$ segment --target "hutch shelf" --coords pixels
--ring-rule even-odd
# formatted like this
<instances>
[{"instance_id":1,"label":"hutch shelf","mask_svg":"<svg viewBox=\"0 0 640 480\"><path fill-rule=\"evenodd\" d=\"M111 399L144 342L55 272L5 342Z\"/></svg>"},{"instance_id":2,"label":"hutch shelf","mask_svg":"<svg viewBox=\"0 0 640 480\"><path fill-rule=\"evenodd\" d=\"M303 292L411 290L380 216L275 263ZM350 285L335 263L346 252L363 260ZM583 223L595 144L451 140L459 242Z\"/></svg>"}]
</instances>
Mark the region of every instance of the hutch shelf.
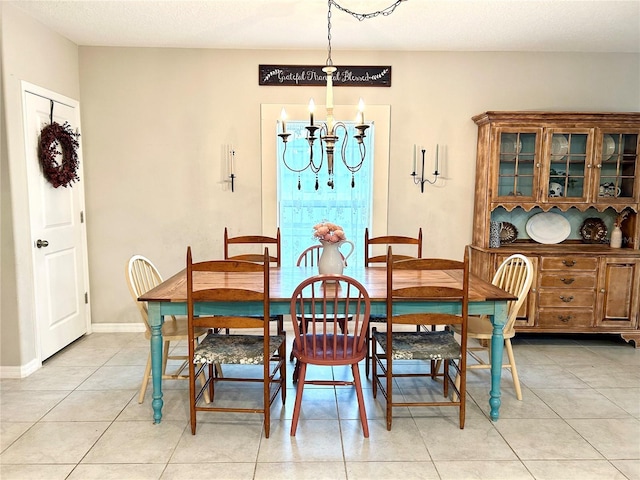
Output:
<instances>
[{"instance_id":1,"label":"hutch shelf","mask_svg":"<svg viewBox=\"0 0 640 480\"><path fill-rule=\"evenodd\" d=\"M472 117L478 128L473 237L472 271L483 278L490 280L503 259L516 252L527 254L536 268L533 286L515 324L518 332L591 333L614 333L640 347L640 221L638 211L640 204L640 113L537 112L533 111L503 112L491 111ZM534 234L532 217L539 214L546 219L553 216L547 213L559 215L563 227L555 230L552 221L547 235ZM621 225L622 243L620 249L610 246L612 232L616 223ZM492 227L502 234L500 239L491 238Z\"/></svg>"}]
</instances>

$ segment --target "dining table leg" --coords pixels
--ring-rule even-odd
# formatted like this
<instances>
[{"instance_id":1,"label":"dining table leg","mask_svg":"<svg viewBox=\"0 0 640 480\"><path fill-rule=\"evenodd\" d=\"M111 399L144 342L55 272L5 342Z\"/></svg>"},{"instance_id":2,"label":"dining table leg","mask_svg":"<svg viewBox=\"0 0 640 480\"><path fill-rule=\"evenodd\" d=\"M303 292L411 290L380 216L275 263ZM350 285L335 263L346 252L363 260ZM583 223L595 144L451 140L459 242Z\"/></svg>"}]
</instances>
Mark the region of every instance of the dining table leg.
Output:
<instances>
[{"instance_id":1,"label":"dining table leg","mask_svg":"<svg viewBox=\"0 0 640 480\"><path fill-rule=\"evenodd\" d=\"M501 380L503 356L504 344L503 330L507 317L506 301L503 305L497 304L494 314L491 318L493 329L491 341L491 386L489 403L490 407L490 418L494 421L498 420L501 403Z\"/></svg>"},{"instance_id":2,"label":"dining table leg","mask_svg":"<svg viewBox=\"0 0 640 480\"><path fill-rule=\"evenodd\" d=\"M163 351L162 328L162 318L159 304L152 302L148 302L148 317L151 330L150 348L151 354L152 383L153 385L153 398L152 403L154 424L161 423L163 402L162 385L162 357Z\"/></svg>"}]
</instances>

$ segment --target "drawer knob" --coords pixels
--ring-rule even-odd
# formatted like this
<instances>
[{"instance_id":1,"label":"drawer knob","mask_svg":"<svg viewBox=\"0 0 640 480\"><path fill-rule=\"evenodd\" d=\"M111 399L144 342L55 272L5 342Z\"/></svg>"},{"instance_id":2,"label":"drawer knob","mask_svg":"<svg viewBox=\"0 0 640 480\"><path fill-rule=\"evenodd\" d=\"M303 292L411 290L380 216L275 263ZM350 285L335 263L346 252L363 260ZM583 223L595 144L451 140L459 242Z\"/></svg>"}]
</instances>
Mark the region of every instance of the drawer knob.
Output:
<instances>
[{"instance_id":1,"label":"drawer knob","mask_svg":"<svg viewBox=\"0 0 640 480\"><path fill-rule=\"evenodd\" d=\"M573 266L577 263L573 260L563 260L562 262L564 266L571 267Z\"/></svg>"},{"instance_id":2,"label":"drawer knob","mask_svg":"<svg viewBox=\"0 0 640 480\"><path fill-rule=\"evenodd\" d=\"M567 285L569 285L573 283L575 279L573 278L561 278L560 281Z\"/></svg>"},{"instance_id":3,"label":"drawer knob","mask_svg":"<svg viewBox=\"0 0 640 480\"><path fill-rule=\"evenodd\" d=\"M601 289L600 292L602 293L606 293L605 289Z\"/></svg>"},{"instance_id":4,"label":"drawer knob","mask_svg":"<svg viewBox=\"0 0 640 480\"><path fill-rule=\"evenodd\" d=\"M563 315L559 315L558 318L561 322L565 323L569 322L572 318L572 316L570 315L565 316Z\"/></svg>"},{"instance_id":5,"label":"drawer knob","mask_svg":"<svg viewBox=\"0 0 640 480\"><path fill-rule=\"evenodd\" d=\"M567 303L571 302L574 298L573 296L566 297L561 295L559 298L564 302Z\"/></svg>"}]
</instances>

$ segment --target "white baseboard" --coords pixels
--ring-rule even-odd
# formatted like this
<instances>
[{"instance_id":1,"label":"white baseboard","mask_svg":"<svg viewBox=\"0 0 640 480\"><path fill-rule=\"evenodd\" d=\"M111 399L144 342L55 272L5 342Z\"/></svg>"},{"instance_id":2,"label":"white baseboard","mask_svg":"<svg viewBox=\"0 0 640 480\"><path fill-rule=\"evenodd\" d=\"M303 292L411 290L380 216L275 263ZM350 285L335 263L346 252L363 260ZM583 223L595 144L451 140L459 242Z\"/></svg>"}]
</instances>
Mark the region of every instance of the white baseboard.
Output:
<instances>
[{"instance_id":1,"label":"white baseboard","mask_svg":"<svg viewBox=\"0 0 640 480\"><path fill-rule=\"evenodd\" d=\"M38 361L34 359L25 365L19 366L0 366L0 379L19 379L24 378L28 376L36 371L41 368L42 364Z\"/></svg>"},{"instance_id":2,"label":"white baseboard","mask_svg":"<svg viewBox=\"0 0 640 480\"><path fill-rule=\"evenodd\" d=\"M91 327L93 333L144 333L146 329L144 323L92 323Z\"/></svg>"}]
</instances>

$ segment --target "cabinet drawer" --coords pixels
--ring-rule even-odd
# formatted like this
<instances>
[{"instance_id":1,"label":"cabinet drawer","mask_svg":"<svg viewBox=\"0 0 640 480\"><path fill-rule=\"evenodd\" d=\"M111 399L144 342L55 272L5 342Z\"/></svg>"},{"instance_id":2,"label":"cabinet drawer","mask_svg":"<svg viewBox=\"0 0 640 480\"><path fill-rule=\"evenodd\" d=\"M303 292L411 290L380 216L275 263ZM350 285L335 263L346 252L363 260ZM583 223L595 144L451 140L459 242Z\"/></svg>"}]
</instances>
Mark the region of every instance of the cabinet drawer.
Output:
<instances>
[{"instance_id":1,"label":"cabinet drawer","mask_svg":"<svg viewBox=\"0 0 640 480\"><path fill-rule=\"evenodd\" d=\"M596 271L598 263L598 258L589 257L573 256L570 255L565 257L543 257L541 260L541 270L565 270L569 269L574 270L583 270Z\"/></svg>"},{"instance_id":2,"label":"cabinet drawer","mask_svg":"<svg viewBox=\"0 0 640 480\"><path fill-rule=\"evenodd\" d=\"M548 309L539 311L539 327L588 327L592 325L593 316L593 312L589 310L557 309Z\"/></svg>"},{"instance_id":3,"label":"cabinet drawer","mask_svg":"<svg viewBox=\"0 0 640 480\"><path fill-rule=\"evenodd\" d=\"M595 304L595 295L594 291L590 290L581 291L577 290L566 290L562 289L544 290L539 290L539 307L564 307L568 308L583 307L593 307Z\"/></svg>"},{"instance_id":4,"label":"cabinet drawer","mask_svg":"<svg viewBox=\"0 0 640 480\"><path fill-rule=\"evenodd\" d=\"M540 283L541 288L542 287L573 288L595 288L596 284L596 276L592 274L569 272L555 272L553 273L543 273Z\"/></svg>"}]
</instances>

